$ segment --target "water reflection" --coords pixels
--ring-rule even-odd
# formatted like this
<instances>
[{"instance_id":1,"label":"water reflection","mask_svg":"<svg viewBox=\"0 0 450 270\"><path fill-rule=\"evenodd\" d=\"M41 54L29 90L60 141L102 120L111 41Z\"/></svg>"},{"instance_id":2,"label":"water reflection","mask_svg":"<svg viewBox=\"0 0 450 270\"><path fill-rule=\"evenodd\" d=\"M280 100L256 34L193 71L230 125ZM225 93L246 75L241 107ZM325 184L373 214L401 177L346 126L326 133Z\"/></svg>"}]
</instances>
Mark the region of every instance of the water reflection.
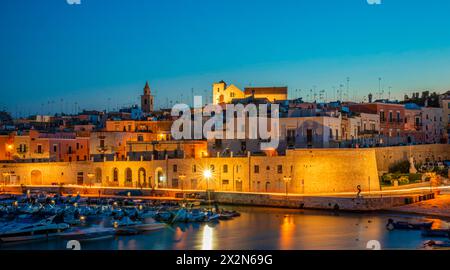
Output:
<instances>
[{"instance_id":1,"label":"water reflection","mask_svg":"<svg viewBox=\"0 0 450 270\"><path fill-rule=\"evenodd\" d=\"M209 225L205 225L203 228L202 239L202 250L212 250L213 244L213 227L212 229Z\"/></svg>"},{"instance_id":2,"label":"water reflection","mask_svg":"<svg viewBox=\"0 0 450 270\"><path fill-rule=\"evenodd\" d=\"M110 249L117 250L165 250L204 250L219 249L264 250L281 249L285 250L324 249L366 249L367 241L376 240L380 242L383 249L417 249L428 239L421 236L421 231L388 231L385 227L388 218L413 222L424 221L421 217L413 216L381 213L359 214L342 213L338 216L329 212L264 208L250 207L231 207L242 213L241 217L217 223L199 224L181 224L170 226L163 230L132 236L122 236L100 241L82 243L82 249L99 250ZM59 240L9 245L4 244L0 245L0 249L39 249L37 250L65 249L66 242ZM433 219L435 228L448 228L448 222L438 219Z\"/></svg>"},{"instance_id":3,"label":"water reflection","mask_svg":"<svg viewBox=\"0 0 450 270\"><path fill-rule=\"evenodd\" d=\"M296 227L294 217L290 215L285 215L282 220L282 223L280 227L280 241L279 246L280 244L280 249L287 250L291 249L295 246L293 245L295 238L294 236Z\"/></svg>"}]
</instances>

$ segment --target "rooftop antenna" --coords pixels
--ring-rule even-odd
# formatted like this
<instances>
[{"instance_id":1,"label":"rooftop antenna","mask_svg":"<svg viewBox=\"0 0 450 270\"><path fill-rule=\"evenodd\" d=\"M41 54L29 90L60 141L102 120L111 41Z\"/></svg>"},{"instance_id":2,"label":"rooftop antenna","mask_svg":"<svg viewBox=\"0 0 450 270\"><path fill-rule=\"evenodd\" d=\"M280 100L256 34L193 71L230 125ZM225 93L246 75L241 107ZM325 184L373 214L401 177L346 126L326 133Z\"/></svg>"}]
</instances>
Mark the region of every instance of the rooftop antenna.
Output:
<instances>
[{"instance_id":1,"label":"rooftop antenna","mask_svg":"<svg viewBox=\"0 0 450 270\"><path fill-rule=\"evenodd\" d=\"M381 84L381 82L382 78L380 77L378 79L379 83L379 87L378 88L379 92L378 92L380 100L381 99L382 99Z\"/></svg>"},{"instance_id":2,"label":"rooftop antenna","mask_svg":"<svg viewBox=\"0 0 450 270\"><path fill-rule=\"evenodd\" d=\"M313 86L314 92L314 103L317 99L316 86L315 85Z\"/></svg>"},{"instance_id":3,"label":"rooftop antenna","mask_svg":"<svg viewBox=\"0 0 450 270\"><path fill-rule=\"evenodd\" d=\"M346 90L347 94L346 92L347 97L347 101L349 101L350 97L349 99L349 87L350 79L348 76L346 79Z\"/></svg>"},{"instance_id":4,"label":"rooftop antenna","mask_svg":"<svg viewBox=\"0 0 450 270\"><path fill-rule=\"evenodd\" d=\"M390 86L389 85L388 99L389 101L391 98L391 91L392 87Z\"/></svg>"},{"instance_id":5,"label":"rooftop antenna","mask_svg":"<svg viewBox=\"0 0 450 270\"><path fill-rule=\"evenodd\" d=\"M336 87L334 86L332 86L333 90L333 99L336 100L337 98L336 91Z\"/></svg>"}]
</instances>

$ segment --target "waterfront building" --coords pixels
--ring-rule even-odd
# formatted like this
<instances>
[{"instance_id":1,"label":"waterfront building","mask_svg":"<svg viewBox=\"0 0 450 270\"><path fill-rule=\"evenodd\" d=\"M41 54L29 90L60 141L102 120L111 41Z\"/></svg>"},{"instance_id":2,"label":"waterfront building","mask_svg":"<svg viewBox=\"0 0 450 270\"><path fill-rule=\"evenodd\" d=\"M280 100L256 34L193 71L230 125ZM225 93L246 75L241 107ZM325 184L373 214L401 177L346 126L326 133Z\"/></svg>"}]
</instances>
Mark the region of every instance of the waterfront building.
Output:
<instances>
[{"instance_id":1,"label":"waterfront building","mask_svg":"<svg viewBox=\"0 0 450 270\"><path fill-rule=\"evenodd\" d=\"M406 103L405 106L405 135L407 139L408 144L418 144L425 143L425 133L422 129L423 126L422 121L422 112L421 107L413 103Z\"/></svg>"},{"instance_id":2,"label":"waterfront building","mask_svg":"<svg viewBox=\"0 0 450 270\"><path fill-rule=\"evenodd\" d=\"M361 125L359 129L359 142L360 146L365 147L372 147L378 144L380 140L379 136L380 128L380 117L376 114L362 113L358 113L361 120Z\"/></svg>"},{"instance_id":3,"label":"waterfront building","mask_svg":"<svg viewBox=\"0 0 450 270\"><path fill-rule=\"evenodd\" d=\"M284 152L285 149L300 148L330 148L337 147L342 139L341 122L341 115L336 116L320 116L298 117L292 117L280 118L280 143L279 148L280 152Z\"/></svg>"},{"instance_id":4,"label":"waterfront building","mask_svg":"<svg viewBox=\"0 0 450 270\"><path fill-rule=\"evenodd\" d=\"M100 186L163 188L182 190L203 191L207 189L217 191L249 192L264 193L315 194L341 192L358 192L358 185L364 191L376 191L381 190L378 177L393 164L408 159L411 155L417 163L450 159L450 145L426 145L357 149L303 149L287 150L286 156L259 156L249 155L241 157L219 157L179 158L156 160L92 161L40 163L2 163L0 167L0 176L4 184L43 185L73 184L90 186L91 185Z\"/></svg>"},{"instance_id":5,"label":"waterfront building","mask_svg":"<svg viewBox=\"0 0 450 270\"><path fill-rule=\"evenodd\" d=\"M450 91L447 91L447 92L441 95L440 98L440 107L441 107L443 111L443 116L442 114L443 119L442 123L443 125L444 139L446 143L450 143Z\"/></svg>"},{"instance_id":6,"label":"waterfront building","mask_svg":"<svg viewBox=\"0 0 450 270\"><path fill-rule=\"evenodd\" d=\"M443 130L443 112L442 108L422 107L421 112L422 120L421 118L422 126L422 130L425 134L425 143L441 143L444 135Z\"/></svg>"},{"instance_id":7,"label":"waterfront building","mask_svg":"<svg viewBox=\"0 0 450 270\"><path fill-rule=\"evenodd\" d=\"M406 143L406 139L404 136L405 131L404 126L405 109L403 105L394 103L378 102L373 103L369 103L353 104L348 105L350 111L354 112L375 114L379 115L380 123L380 145L395 145L402 144Z\"/></svg>"},{"instance_id":8,"label":"waterfront building","mask_svg":"<svg viewBox=\"0 0 450 270\"><path fill-rule=\"evenodd\" d=\"M6 144L6 152L1 156L7 160L12 160L22 162L60 162L83 161L87 160L89 156L89 137L79 137L73 132L57 132L53 133L47 132L42 132L35 130L30 130L28 131L19 131L10 133L6 138L2 136Z\"/></svg>"}]
</instances>

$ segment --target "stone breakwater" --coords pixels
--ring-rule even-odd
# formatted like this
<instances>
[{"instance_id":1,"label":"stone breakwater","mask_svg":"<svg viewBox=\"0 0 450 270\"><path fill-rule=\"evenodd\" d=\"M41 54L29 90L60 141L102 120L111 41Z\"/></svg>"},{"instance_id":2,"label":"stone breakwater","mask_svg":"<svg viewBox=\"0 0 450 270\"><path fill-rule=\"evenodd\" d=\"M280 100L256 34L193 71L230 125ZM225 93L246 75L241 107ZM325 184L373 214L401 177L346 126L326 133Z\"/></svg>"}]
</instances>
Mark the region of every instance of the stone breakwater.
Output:
<instances>
[{"instance_id":1,"label":"stone breakwater","mask_svg":"<svg viewBox=\"0 0 450 270\"><path fill-rule=\"evenodd\" d=\"M435 197L434 193L397 196L383 196L363 197L359 198L353 197L319 196L296 196L256 194L232 193L227 193L222 192L211 195L211 199L223 204L246 205L272 207L295 208L330 210L355 211L370 211L385 210L394 207L431 199Z\"/></svg>"},{"instance_id":2,"label":"stone breakwater","mask_svg":"<svg viewBox=\"0 0 450 270\"><path fill-rule=\"evenodd\" d=\"M417 194L394 196L379 195L359 198L348 196L302 196L296 195L276 194L225 192L209 192L209 194L204 191L185 191L187 198L194 194L196 198L205 200L208 198L212 201L222 204L257 206L286 208L307 209L311 209L351 211L366 211L389 210L395 207L403 206L433 199L435 198L435 193ZM121 197L125 196L118 196L119 192L129 191L131 189L111 188L55 187L29 187L12 186L5 187L4 191L8 193L22 193L25 189L67 194L79 194L83 196ZM141 195L130 197L137 199L148 199L179 200L184 197L182 190L164 189L155 190L147 189L139 189Z\"/></svg>"}]
</instances>

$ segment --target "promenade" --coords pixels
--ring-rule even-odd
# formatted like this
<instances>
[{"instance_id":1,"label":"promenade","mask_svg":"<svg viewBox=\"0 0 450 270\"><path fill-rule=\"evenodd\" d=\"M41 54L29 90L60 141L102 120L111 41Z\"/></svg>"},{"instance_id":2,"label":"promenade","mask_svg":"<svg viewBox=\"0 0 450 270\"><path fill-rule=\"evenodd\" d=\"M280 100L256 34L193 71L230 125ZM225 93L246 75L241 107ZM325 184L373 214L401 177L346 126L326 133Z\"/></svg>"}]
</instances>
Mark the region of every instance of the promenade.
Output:
<instances>
[{"instance_id":1,"label":"promenade","mask_svg":"<svg viewBox=\"0 0 450 270\"><path fill-rule=\"evenodd\" d=\"M435 199L419 202L412 204L393 207L389 209L397 212L401 212L414 214L427 215L433 216L450 219L450 194L444 194L442 195L438 195Z\"/></svg>"}]
</instances>

